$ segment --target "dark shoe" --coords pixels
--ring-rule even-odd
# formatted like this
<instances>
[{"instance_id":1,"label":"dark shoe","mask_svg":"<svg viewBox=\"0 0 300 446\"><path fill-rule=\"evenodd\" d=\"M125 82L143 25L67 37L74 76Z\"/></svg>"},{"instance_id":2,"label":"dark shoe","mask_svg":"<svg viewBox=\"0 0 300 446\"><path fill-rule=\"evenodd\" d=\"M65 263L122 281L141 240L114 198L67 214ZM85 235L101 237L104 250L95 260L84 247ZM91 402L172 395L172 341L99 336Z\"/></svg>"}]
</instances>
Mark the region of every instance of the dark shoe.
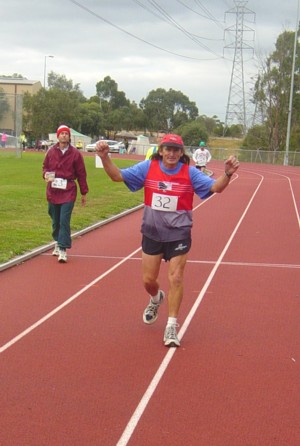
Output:
<instances>
[{"instance_id":1,"label":"dark shoe","mask_svg":"<svg viewBox=\"0 0 300 446\"><path fill-rule=\"evenodd\" d=\"M159 303L154 303L151 297L150 301L143 314L143 319L144 323L149 324L151 324L155 322L158 316L158 310L165 296L164 292L160 289L160 298Z\"/></svg>"}]
</instances>

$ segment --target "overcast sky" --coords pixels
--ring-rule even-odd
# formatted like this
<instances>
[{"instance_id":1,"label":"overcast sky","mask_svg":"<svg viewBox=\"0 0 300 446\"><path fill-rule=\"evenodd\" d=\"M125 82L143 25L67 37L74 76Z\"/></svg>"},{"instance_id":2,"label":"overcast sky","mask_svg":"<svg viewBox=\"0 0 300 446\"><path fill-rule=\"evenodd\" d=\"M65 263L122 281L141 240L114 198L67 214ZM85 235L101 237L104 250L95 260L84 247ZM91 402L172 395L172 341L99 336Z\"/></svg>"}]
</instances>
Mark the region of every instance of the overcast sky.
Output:
<instances>
[{"instance_id":1,"label":"overcast sky","mask_svg":"<svg viewBox=\"0 0 300 446\"><path fill-rule=\"evenodd\" d=\"M0 44L1 75L21 74L28 79L44 82L45 66L45 56L55 56L46 58L46 73L53 71L78 84L87 98L95 94L97 82L109 76L116 81L119 90L124 91L128 99L137 103L151 91L159 88L179 90L196 103L200 114L217 115L223 122L225 118L234 54L233 48L234 35L228 28L234 29L236 17L234 13L237 4L244 4L248 14L244 15L244 41L251 49L243 51L246 93L251 88L250 78L257 74L259 58L265 59L274 50L277 37L285 30L295 31L296 24L298 0L275 1L271 0L250 0L246 2L229 0L75 0L0 0L1 10Z\"/></svg>"}]
</instances>

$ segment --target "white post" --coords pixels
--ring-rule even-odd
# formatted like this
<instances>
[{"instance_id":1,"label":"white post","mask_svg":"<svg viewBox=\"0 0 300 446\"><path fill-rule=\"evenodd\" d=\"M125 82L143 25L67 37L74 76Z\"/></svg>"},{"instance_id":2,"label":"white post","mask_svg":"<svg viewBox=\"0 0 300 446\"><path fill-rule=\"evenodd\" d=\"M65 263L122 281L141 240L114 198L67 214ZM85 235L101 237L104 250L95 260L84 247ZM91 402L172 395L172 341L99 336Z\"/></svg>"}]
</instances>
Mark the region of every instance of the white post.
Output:
<instances>
[{"instance_id":1,"label":"white post","mask_svg":"<svg viewBox=\"0 0 300 446\"><path fill-rule=\"evenodd\" d=\"M47 57L50 58L54 58L54 56L52 55L45 55L44 58L44 88L46 88L46 63Z\"/></svg>"},{"instance_id":2,"label":"white post","mask_svg":"<svg viewBox=\"0 0 300 446\"><path fill-rule=\"evenodd\" d=\"M292 68L291 80L290 95L289 101L288 120L287 126L286 145L285 153L284 158L284 165L288 167L289 161L289 148L290 138L291 122L292 110L293 100L294 82L295 64L296 56L296 52L298 40L299 18L299 0L298 0L297 15L294 44L294 50Z\"/></svg>"}]
</instances>

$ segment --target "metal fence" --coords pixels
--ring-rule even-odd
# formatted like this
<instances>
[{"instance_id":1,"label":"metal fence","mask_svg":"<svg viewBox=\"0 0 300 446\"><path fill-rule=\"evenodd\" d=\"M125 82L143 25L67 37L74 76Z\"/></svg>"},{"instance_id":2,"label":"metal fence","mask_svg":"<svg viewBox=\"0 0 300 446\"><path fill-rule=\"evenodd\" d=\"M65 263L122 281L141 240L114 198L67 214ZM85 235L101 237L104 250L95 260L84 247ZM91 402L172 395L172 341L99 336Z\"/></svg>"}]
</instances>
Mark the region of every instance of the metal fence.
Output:
<instances>
[{"instance_id":1,"label":"metal fence","mask_svg":"<svg viewBox=\"0 0 300 446\"><path fill-rule=\"evenodd\" d=\"M249 150L237 148L232 149L228 148L209 148L211 154L213 159L218 160L223 160L227 159L231 155L235 155L241 162L258 163L262 163L278 165L284 165L285 151L267 151L259 149ZM299 151L289 152L288 157L288 164L294 166L300 166L300 149ZM197 148L198 147L187 147L187 152L190 157Z\"/></svg>"},{"instance_id":2,"label":"metal fence","mask_svg":"<svg viewBox=\"0 0 300 446\"><path fill-rule=\"evenodd\" d=\"M249 150L238 148L221 148L223 147L213 148L209 147L209 150L214 160L223 160L227 159L231 155L235 155L241 162L256 163L261 163L283 165L284 163L285 151L270 151L258 149ZM288 164L295 166L300 166L300 150L292 152L290 151L288 156L289 160ZM150 145L145 145L139 144L133 151L131 148L131 152L139 155L146 155ZM188 146L190 147L185 147L186 152L191 158L193 153L199 147L195 146Z\"/></svg>"}]
</instances>

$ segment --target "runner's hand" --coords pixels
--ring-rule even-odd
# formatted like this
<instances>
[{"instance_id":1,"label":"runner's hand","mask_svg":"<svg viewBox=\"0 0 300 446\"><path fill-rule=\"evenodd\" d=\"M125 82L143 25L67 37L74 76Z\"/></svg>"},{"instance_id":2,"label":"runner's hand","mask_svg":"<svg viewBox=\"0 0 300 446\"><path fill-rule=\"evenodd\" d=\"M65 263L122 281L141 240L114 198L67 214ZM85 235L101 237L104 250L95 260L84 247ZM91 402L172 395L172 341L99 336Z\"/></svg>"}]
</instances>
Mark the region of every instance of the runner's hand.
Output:
<instances>
[{"instance_id":1,"label":"runner's hand","mask_svg":"<svg viewBox=\"0 0 300 446\"><path fill-rule=\"evenodd\" d=\"M98 141L96 144L96 153L102 158L107 157L109 152L109 148L108 144L102 141Z\"/></svg>"},{"instance_id":2,"label":"runner's hand","mask_svg":"<svg viewBox=\"0 0 300 446\"><path fill-rule=\"evenodd\" d=\"M225 172L226 172L231 175L239 168L239 164L240 165L238 160L235 156L231 155L225 162Z\"/></svg>"}]
</instances>

